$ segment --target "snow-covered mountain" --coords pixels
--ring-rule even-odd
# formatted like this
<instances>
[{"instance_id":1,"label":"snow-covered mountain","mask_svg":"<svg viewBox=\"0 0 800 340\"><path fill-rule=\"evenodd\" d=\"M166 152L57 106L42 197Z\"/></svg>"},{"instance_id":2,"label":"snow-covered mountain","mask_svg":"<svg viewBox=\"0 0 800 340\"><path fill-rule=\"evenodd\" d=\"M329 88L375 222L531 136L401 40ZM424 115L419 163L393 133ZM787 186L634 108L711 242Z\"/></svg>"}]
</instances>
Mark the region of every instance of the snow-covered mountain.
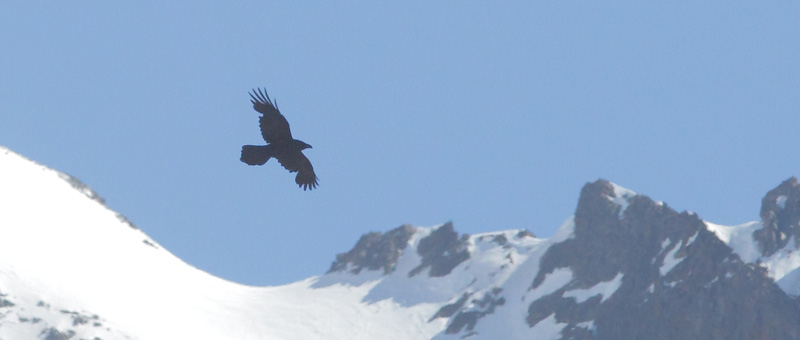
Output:
<instances>
[{"instance_id":1,"label":"snow-covered mountain","mask_svg":"<svg viewBox=\"0 0 800 340\"><path fill-rule=\"evenodd\" d=\"M676 212L666 205L601 179L584 186L575 212L550 239L541 239L522 229L461 236L450 223L432 227L402 226L385 232L364 234L351 251L337 255L328 273L281 287L252 287L226 281L194 268L181 261L118 214L108 209L98 195L77 179L42 166L0 146L0 340L31 339L619 339L800 339L800 253L800 185L793 177L768 193L762 202L761 221L731 227L704 222L696 214Z\"/></svg>"}]
</instances>

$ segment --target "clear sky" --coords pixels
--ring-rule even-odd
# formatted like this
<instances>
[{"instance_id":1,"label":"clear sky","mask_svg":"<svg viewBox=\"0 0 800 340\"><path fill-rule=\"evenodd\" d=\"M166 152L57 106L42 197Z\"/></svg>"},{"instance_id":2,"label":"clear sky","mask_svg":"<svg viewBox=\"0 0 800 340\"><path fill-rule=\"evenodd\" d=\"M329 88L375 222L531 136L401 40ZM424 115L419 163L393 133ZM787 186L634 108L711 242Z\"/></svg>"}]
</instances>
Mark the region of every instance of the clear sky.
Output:
<instances>
[{"instance_id":1,"label":"clear sky","mask_svg":"<svg viewBox=\"0 0 800 340\"><path fill-rule=\"evenodd\" d=\"M388 230L405 223L430 227L451 220L459 232L468 234L524 227L540 237L549 237L574 210L581 186L600 177L720 224L736 224L757 219L763 194L800 170L800 3L741 1L617 1L399 2L267 1L0 2L0 145L83 180L105 198L109 207L121 213L181 259L214 275L250 285L279 285L326 272L337 253L349 250L363 232ZM304 193L274 160L259 168L239 162L240 145L263 143L247 92L253 87L266 87L290 122L294 136L314 146L306 151L321 181L317 190Z\"/></svg>"}]
</instances>

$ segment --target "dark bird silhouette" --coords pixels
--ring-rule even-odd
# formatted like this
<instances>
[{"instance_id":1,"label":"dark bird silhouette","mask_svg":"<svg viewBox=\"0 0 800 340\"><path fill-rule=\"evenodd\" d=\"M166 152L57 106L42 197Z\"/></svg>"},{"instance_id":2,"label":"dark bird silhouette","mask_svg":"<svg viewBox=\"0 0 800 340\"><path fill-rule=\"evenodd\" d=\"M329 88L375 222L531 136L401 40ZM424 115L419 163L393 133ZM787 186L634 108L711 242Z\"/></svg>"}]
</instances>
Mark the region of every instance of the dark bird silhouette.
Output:
<instances>
[{"instance_id":1,"label":"dark bird silhouette","mask_svg":"<svg viewBox=\"0 0 800 340\"><path fill-rule=\"evenodd\" d=\"M318 182L311 163L301 151L307 148L312 148L312 146L302 141L293 138L287 121L265 91L259 90L253 90L250 94L254 109L262 114L259 120L262 137L269 144L264 146L248 145L243 145L240 160L249 165L264 165L270 158L274 158L287 170L292 173L297 172L295 182L306 191L315 188Z\"/></svg>"}]
</instances>

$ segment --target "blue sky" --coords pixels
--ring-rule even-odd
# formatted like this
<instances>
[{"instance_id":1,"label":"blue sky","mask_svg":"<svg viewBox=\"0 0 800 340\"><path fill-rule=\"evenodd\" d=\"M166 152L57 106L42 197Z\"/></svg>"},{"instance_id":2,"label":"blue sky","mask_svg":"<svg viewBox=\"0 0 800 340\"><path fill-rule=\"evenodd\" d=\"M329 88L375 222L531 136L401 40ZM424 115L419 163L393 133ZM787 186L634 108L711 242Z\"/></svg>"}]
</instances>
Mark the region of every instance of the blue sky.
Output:
<instances>
[{"instance_id":1,"label":"blue sky","mask_svg":"<svg viewBox=\"0 0 800 340\"><path fill-rule=\"evenodd\" d=\"M521 227L548 238L574 210L581 186L601 177L716 223L736 224L757 219L762 195L800 169L796 152L800 134L800 4L748 2L533 1L527 2L246 2L113 2L83 1L66 3L2 2L0 11L0 145L83 180L155 240L192 265L226 279L253 285L279 285L326 272L337 253L349 250L363 232L388 230L406 223L428 227L452 220L458 232L474 233ZM298 190L290 174L271 161L263 167L249 167L238 160L241 145L261 143L256 112L252 110L247 91L265 86L289 121L294 135L315 147L306 151L321 181L317 191Z\"/></svg>"}]
</instances>

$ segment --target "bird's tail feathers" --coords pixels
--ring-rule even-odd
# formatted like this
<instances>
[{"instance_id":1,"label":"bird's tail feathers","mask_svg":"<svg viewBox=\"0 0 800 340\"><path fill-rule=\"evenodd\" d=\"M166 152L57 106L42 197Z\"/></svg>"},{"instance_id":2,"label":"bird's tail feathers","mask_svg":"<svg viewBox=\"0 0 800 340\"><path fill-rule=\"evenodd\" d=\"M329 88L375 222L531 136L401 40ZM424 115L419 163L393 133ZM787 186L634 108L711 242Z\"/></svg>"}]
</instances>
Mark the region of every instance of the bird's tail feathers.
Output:
<instances>
[{"instance_id":1,"label":"bird's tail feathers","mask_svg":"<svg viewBox=\"0 0 800 340\"><path fill-rule=\"evenodd\" d=\"M242 148L241 156L240 160L245 163L249 165L263 165L273 156L272 151L270 145L262 146L248 145L244 145Z\"/></svg>"}]
</instances>

